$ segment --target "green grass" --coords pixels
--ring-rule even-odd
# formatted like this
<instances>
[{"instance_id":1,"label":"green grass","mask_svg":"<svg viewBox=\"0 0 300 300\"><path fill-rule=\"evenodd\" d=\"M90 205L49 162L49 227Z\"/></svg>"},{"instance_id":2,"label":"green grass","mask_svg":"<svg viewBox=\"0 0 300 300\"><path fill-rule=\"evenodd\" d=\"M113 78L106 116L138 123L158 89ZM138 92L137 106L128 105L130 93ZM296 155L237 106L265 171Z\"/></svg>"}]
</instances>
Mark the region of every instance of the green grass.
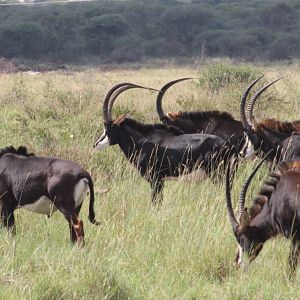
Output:
<instances>
[{"instance_id":1,"label":"green grass","mask_svg":"<svg viewBox=\"0 0 300 300\"><path fill-rule=\"evenodd\" d=\"M201 69L161 69L161 70L117 71L112 72L90 71L65 75L57 73L41 74L33 77L23 74L0 76L1 146L26 144L29 150L41 155L53 155L77 161L92 173L96 188L96 215L102 224L98 227L90 224L87 218L88 202L86 198L81 214L84 224L86 245L83 250L70 246L67 222L59 212L50 218L22 210L16 211L17 234L14 238L4 230L0 230L0 299L284 299L296 299L300 297L298 272L294 281L289 281L287 263L289 241L279 238L267 242L259 256L245 274L233 266L236 244L226 213L223 184L215 185L208 179L201 182L170 181L165 185L163 206L157 211L150 205L150 187L127 162L117 146L95 153L92 148L93 142L102 129L101 102L107 90L116 82L130 81L158 88L171 79L188 76L198 76ZM238 99L248 83L243 82L224 86L216 92L192 83L181 83L168 91L165 101L166 110L191 109L189 99L193 99L191 107L201 109L225 109L238 116ZM298 119L298 110L293 107L300 96L300 79L298 66L294 65L277 70L277 66L259 68L268 81L283 73L286 77L267 93L273 102L268 102L268 97L264 97L255 112L258 117L276 117L282 119ZM157 120L154 105L155 95L140 89L123 94L115 105L119 113L130 109L134 117L149 123ZM233 196L237 199L240 187L256 162L247 162L240 168L234 183ZM258 188L268 170L263 167L251 186L248 199L249 206L251 196ZM106 195L99 193L104 188L110 189Z\"/></svg>"}]
</instances>

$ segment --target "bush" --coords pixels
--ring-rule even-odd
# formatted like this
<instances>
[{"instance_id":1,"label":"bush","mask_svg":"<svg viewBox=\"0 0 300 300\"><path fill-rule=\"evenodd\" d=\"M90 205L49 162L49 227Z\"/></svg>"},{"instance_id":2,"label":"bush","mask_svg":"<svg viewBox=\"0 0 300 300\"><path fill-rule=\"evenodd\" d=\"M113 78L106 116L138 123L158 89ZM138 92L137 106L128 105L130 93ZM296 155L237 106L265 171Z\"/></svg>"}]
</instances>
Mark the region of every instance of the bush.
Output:
<instances>
[{"instance_id":1,"label":"bush","mask_svg":"<svg viewBox=\"0 0 300 300\"><path fill-rule=\"evenodd\" d=\"M231 84L242 83L249 83L257 78L263 74L259 69L249 65L244 64L236 65L229 63L214 63L205 66L201 71L199 81L200 86L204 86L212 90L218 90L226 86Z\"/></svg>"}]
</instances>

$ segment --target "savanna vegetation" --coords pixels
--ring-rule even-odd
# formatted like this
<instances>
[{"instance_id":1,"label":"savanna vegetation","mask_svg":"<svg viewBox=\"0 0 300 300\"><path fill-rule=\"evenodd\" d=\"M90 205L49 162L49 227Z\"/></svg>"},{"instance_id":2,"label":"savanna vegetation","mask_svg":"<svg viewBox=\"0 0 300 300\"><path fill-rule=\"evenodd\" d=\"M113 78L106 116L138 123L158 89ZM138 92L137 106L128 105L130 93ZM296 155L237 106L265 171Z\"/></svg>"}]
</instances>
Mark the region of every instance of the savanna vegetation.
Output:
<instances>
[{"instance_id":1,"label":"savanna vegetation","mask_svg":"<svg viewBox=\"0 0 300 300\"><path fill-rule=\"evenodd\" d=\"M242 64L237 65L224 60L203 65L198 69L174 67L155 69L101 71L87 70L81 73L46 73L33 76L21 73L0 76L1 147L9 145L25 145L38 155L53 155L77 161L92 173L96 187L96 216L102 222L98 228L87 221L87 200L81 213L85 225L86 245L82 250L70 245L67 223L59 212L50 219L22 210L16 212L17 233L14 238L3 230L0 231L0 299L296 299L300 298L299 285L299 271L294 280L290 282L287 264L289 242L281 238L267 242L260 255L245 274L233 266L236 244L226 213L223 184L214 185L208 178L202 182L178 180L167 183L164 192L164 203L158 211L150 205L150 187L128 163L117 146L95 153L92 146L95 139L102 131L102 98L113 84L124 80L158 88L177 77L194 76L196 80L179 84L168 91L165 100L166 110L218 109L228 111L238 118L239 102L242 93L251 80L264 73L267 82L282 74L285 78L269 89L256 108L256 117L275 117L288 120L299 119L300 87L300 69L298 64L267 67ZM116 103L114 115L129 112L138 120L151 123L158 121L154 104L155 94L140 89L125 92ZM256 162L243 163L239 170L233 186L233 193L236 198L243 181ZM250 195L255 192L265 176L268 167L264 167L256 177L249 192L248 206L250 202ZM109 192L104 195L99 192L104 188L110 188Z\"/></svg>"},{"instance_id":2,"label":"savanna vegetation","mask_svg":"<svg viewBox=\"0 0 300 300\"><path fill-rule=\"evenodd\" d=\"M68 3L51 5L0 6L0 56L17 59L22 61L59 62L76 64L97 63L104 64L136 62L142 62L155 59L173 59L180 63L190 62L208 57L227 57L250 61L274 61L298 58L300 42L300 5L298 0L291 0L283 1L277 0L253 1L237 0L192 0L188 1L162 0L149 1L143 0L102 0L85 3ZM16 3L17 1L2 0L0 3ZM36 3L45 1L35 0Z\"/></svg>"}]
</instances>

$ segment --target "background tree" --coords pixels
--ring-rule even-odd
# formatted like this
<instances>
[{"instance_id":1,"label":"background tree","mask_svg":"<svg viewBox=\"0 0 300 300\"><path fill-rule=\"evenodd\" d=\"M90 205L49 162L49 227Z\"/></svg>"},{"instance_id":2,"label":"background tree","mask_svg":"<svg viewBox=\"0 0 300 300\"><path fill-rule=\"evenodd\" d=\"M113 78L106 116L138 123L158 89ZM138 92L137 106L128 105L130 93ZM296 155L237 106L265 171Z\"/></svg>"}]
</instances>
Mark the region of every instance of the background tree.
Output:
<instances>
[{"instance_id":1,"label":"background tree","mask_svg":"<svg viewBox=\"0 0 300 300\"><path fill-rule=\"evenodd\" d=\"M125 19L121 15L115 14L104 14L104 15L92 17L89 22L84 28L86 38L86 42L88 46L91 53L95 55L101 55L105 56L110 54L114 48L114 38L118 37L125 33L129 25Z\"/></svg>"},{"instance_id":2,"label":"background tree","mask_svg":"<svg viewBox=\"0 0 300 300\"><path fill-rule=\"evenodd\" d=\"M210 21L214 16L208 11L203 9L198 5L191 5L184 7L178 6L180 7L171 8L164 13L161 18L161 26L162 34L165 39L170 46L168 52L175 55L182 55L187 54L191 55L191 52L194 41L198 33L200 33L209 27Z\"/></svg>"},{"instance_id":3,"label":"background tree","mask_svg":"<svg viewBox=\"0 0 300 300\"><path fill-rule=\"evenodd\" d=\"M39 60L43 62L96 63L119 63L144 61L148 59L159 58L193 60L200 57L228 57L245 60L279 60L300 57L299 47L300 39L300 1L290 0L282 2L271 0L260 1L256 0L192 0L188 1L162 0L149 1L143 0L101 0L93 2L57 4L53 5L21 6L3 6L0 10L0 55L10 58Z\"/></svg>"},{"instance_id":4,"label":"background tree","mask_svg":"<svg viewBox=\"0 0 300 300\"><path fill-rule=\"evenodd\" d=\"M0 27L0 54L9 57L20 56L25 58L38 57L42 56L42 53L44 49L45 34L41 26L36 23L30 22L24 22L18 23L9 23L5 24Z\"/></svg>"}]
</instances>

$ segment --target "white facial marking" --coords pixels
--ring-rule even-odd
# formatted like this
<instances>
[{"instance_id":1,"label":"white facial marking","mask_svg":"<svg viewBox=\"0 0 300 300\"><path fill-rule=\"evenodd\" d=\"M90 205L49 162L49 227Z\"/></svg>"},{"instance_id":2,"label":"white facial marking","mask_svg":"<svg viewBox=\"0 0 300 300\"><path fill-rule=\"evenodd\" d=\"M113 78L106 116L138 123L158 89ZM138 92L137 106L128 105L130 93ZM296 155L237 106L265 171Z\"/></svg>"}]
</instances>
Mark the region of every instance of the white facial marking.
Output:
<instances>
[{"instance_id":1,"label":"white facial marking","mask_svg":"<svg viewBox=\"0 0 300 300\"><path fill-rule=\"evenodd\" d=\"M99 151L106 148L110 145L109 142L108 136L107 135L105 130L102 135L100 137L96 142L95 145L95 149Z\"/></svg>"},{"instance_id":2,"label":"white facial marking","mask_svg":"<svg viewBox=\"0 0 300 300\"><path fill-rule=\"evenodd\" d=\"M244 266L243 251L241 246L239 244L238 249L238 258L237 262L238 266L242 266L242 267Z\"/></svg>"},{"instance_id":3,"label":"white facial marking","mask_svg":"<svg viewBox=\"0 0 300 300\"><path fill-rule=\"evenodd\" d=\"M252 143L248 137L246 134L245 141L244 145L240 152L240 157L243 159L250 159L254 158L256 152L255 151L254 147Z\"/></svg>"},{"instance_id":4,"label":"white facial marking","mask_svg":"<svg viewBox=\"0 0 300 300\"><path fill-rule=\"evenodd\" d=\"M31 204L27 204L22 206L18 206L18 208L22 208L33 212L41 214L45 214L51 216L57 209L54 204L48 197L44 196L42 196Z\"/></svg>"},{"instance_id":5,"label":"white facial marking","mask_svg":"<svg viewBox=\"0 0 300 300\"><path fill-rule=\"evenodd\" d=\"M86 195L88 190L89 190L88 184L88 180L85 178L83 178L77 183L74 189L74 195L73 193L75 204L75 206L78 207L83 201Z\"/></svg>"}]
</instances>

